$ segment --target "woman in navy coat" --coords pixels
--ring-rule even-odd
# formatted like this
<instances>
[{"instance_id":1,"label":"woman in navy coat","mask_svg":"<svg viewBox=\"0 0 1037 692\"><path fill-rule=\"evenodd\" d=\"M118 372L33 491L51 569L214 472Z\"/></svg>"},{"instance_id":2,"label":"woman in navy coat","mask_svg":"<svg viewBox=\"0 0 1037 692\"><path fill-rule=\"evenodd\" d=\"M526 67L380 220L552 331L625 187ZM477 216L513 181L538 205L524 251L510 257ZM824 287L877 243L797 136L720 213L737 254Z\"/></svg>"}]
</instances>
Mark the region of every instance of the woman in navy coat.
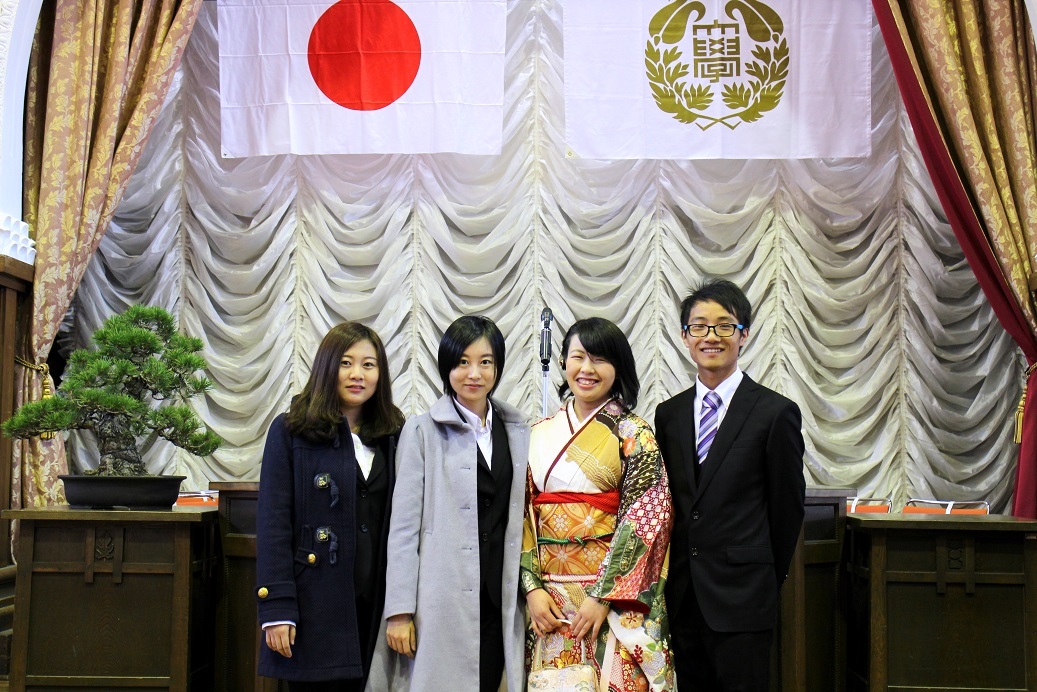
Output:
<instances>
[{"instance_id":1,"label":"woman in navy coat","mask_svg":"<svg viewBox=\"0 0 1037 692\"><path fill-rule=\"evenodd\" d=\"M363 691L368 675L383 608L386 564L386 540L395 474L395 445L405 417L392 402L391 383L385 349L376 332L356 322L346 322L331 329L320 343L306 387L293 399L289 411L276 417L268 433L262 464L257 521L257 596L259 620L265 635L258 667L260 675L288 680L291 691Z\"/></svg>"}]
</instances>

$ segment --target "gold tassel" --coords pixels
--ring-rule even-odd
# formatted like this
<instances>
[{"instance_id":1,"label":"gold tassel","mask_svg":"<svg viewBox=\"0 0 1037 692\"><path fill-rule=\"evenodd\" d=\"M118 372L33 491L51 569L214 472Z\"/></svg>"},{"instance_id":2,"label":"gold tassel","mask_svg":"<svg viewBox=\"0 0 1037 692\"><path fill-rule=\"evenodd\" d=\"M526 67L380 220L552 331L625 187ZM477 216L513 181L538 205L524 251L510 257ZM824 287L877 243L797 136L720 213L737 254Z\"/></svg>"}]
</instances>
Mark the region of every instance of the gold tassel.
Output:
<instances>
[{"instance_id":1,"label":"gold tassel","mask_svg":"<svg viewBox=\"0 0 1037 692\"><path fill-rule=\"evenodd\" d=\"M40 400L41 399L49 398L55 394L51 390L51 366L46 363L38 367L42 368L39 370L40 376L44 378L44 390L39 395Z\"/></svg>"},{"instance_id":2,"label":"gold tassel","mask_svg":"<svg viewBox=\"0 0 1037 692\"><path fill-rule=\"evenodd\" d=\"M1018 404L1015 417L1015 426L1014 441L1016 444L1020 444L1022 440L1023 420L1024 411L1026 400L1025 388Z\"/></svg>"},{"instance_id":3,"label":"gold tassel","mask_svg":"<svg viewBox=\"0 0 1037 692\"><path fill-rule=\"evenodd\" d=\"M15 357L15 361L22 366L35 371L41 375L42 381L41 400L51 398L53 395L50 383L49 372L49 365L45 363L38 365L18 357ZM55 433L50 431L40 433L39 437L43 440L50 440L54 438Z\"/></svg>"},{"instance_id":4,"label":"gold tassel","mask_svg":"<svg viewBox=\"0 0 1037 692\"><path fill-rule=\"evenodd\" d=\"M1023 429L1023 419L1026 401L1026 386L1031 375L1037 368L1037 361L1028 367L1024 375L1024 382L1023 393L1017 406L1015 418L1015 427L1014 442L1019 445L1022 441Z\"/></svg>"}]
</instances>

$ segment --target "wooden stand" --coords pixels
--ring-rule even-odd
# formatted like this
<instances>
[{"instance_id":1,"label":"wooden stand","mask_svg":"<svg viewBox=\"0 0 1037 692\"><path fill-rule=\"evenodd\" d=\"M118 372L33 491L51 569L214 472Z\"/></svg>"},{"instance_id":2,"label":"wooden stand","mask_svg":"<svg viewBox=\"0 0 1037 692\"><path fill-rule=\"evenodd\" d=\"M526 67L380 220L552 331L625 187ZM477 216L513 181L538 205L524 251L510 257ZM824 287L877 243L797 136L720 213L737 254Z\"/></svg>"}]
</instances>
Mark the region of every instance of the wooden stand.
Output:
<instances>
[{"instance_id":1,"label":"wooden stand","mask_svg":"<svg viewBox=\"0 0 1037 692\"><path fill-rule=\"evenodd\" d=\"M850 602L848 612L849 688L874 692L890 690L1025 690L1037 692L1037 522L995 515L851 515L848 520Z\"/></svg>"},{"instance_id":2,"label":"wooden stand","mask_svg":"<svg viewBox=\"0 0 1037 692\"><path fill-rule=\"evenodd\" d=\"M4 511L4 518L19 520L18 572L10 687L11 691L79 688L178 691L212 689L214 680L215 598L217 515L211 508L176 508L166 511L75 510L62 507Z\"/></svg>"}]
</instances>

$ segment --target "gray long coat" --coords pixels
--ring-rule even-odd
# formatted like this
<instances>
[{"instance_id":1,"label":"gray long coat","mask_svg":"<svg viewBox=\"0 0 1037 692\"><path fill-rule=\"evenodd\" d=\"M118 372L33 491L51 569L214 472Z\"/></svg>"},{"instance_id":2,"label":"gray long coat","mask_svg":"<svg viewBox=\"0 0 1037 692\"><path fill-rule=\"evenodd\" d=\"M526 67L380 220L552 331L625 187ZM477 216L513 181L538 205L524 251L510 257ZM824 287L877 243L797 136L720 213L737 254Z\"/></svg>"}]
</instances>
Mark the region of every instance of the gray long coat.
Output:
<instances>
[{"instance_id":1,"label":"gray long coat","mask_svg":"<svg viewBox=\"0 0 1037 692\"><path fill-rule=\"evenodd\" d=\"M447 395L435 402L428 413L408 419L402 431L396 456L397 472L389 533L385 607L379 649L375 653L368 690L386 690L479 692L480 572L479 568L476 440ZM513 406L494 401L494 415L499 415L505 424L513 466L502 583L505 665L505 678L510 692L525 690L523 647L525 617L518 584L529 433L527 417ZM384 644L385 617L413 612L417 636L417 651L414 660L397 655Z\"/></svg>"}]
</instances>

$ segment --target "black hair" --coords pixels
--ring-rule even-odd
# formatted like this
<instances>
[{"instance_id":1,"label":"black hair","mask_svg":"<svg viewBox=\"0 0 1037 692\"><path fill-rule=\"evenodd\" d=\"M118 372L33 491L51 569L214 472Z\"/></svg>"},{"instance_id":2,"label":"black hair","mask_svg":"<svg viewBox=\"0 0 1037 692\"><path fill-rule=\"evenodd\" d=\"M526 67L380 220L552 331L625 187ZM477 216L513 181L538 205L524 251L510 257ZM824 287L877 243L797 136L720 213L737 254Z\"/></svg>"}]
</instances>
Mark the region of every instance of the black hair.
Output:
<instances>
[{"instance_id":1,"label":"black hair","mask_svg":"<svg viewBox=\"0 0 1037 692\"><path fill-rule=\"evenodd\" d=\"M500 383L505 361L505 339L496 324L485 316L464 316L455 320L444 333L439 345L438 358L438 368L443 384L444 393L451 394L452 390L449 379L450 373L461 361L464 351L473 343L483 337L487 338L494 356L495 380L490 392L491 396Z\"/></svg>"},{"instance_id":2,"label":"black hair","mask_svg":"<svg viewBox=\"0 0 1037 692\"><path fill-rule=\"evenodd\" d=\"M342 416L340 397L338 391L338 374L343 354L357 342L367 340L374 346L377 356L379 375L374 394L362 405L358 433L365 445L382 436L397 434L404 424L404 415L393 402L388 360L383 343L374 330L358 322L345 322L334 327L324 336L317 350L308 380L302 391L292 399L286 419L286 427L289 432L317 442L330 442L335 439Z\"/></svg>"},{"instance_id":3,"label":"black hair","mask_svg":"<svg viewBox=\"0 0 1037 692\"><path fill-rule=\"evenodd\" d=\"M751 325L752 317L752 305L741 289L731 281L724 279L710 279L697 286L682 302L680 307L681 329L686 324L692 309L697 303L711 301L717 303L735 317L742 326L744 331L748 331Z\"/></svg>"},{"instance_id":4,"label":"black hair","mask_svg":"<svg viewBox=\"0 0 1037 692\"><path fill-rule=\"evenodd\" d=\"M615 324L605 318L593 317L577 321L568 329L562 343L561 358L563 373L572 336L578 336L584 350L590 355L604 359L614 366L616 377L609 395L621 400L622 404L628 409L636 408L640 387L634 357L627 337ZM564 399L570 391L566 381L558 389L559 397Z\"/></svg>"}]
</instances>

